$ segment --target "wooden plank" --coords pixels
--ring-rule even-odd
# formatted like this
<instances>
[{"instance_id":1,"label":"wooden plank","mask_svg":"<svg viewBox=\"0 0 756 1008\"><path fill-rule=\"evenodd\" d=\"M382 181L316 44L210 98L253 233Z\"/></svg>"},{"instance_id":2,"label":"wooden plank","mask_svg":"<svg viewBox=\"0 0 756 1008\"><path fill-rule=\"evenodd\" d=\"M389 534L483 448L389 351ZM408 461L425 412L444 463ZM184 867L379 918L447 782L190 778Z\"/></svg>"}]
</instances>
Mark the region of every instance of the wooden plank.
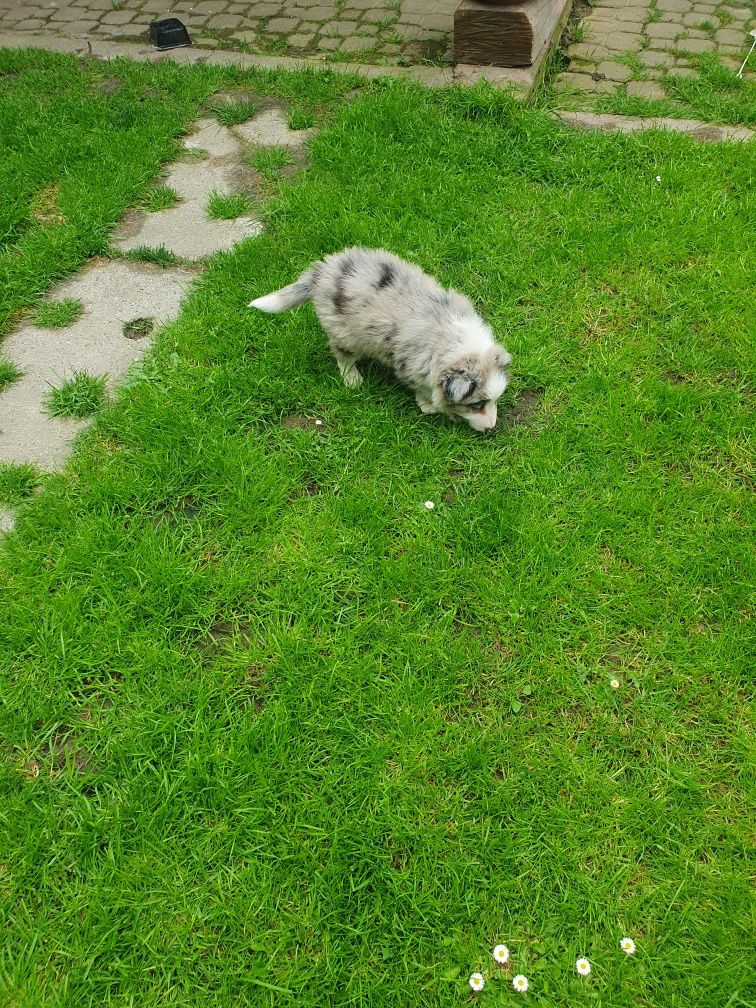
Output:
<instances>
[{"instance_id":1,"label":"wooden plank","mask_svg":"<svg viewBox=\"0 0 756 1008\"><path fill-rule=\"evenodd\" d=\"M477 0L462 0L454 15L454 58L456 63L502 66L530 66L551 36L565 5L557 0L520 0L516 2L481 2Z\"/></svg>"}]
</instances>

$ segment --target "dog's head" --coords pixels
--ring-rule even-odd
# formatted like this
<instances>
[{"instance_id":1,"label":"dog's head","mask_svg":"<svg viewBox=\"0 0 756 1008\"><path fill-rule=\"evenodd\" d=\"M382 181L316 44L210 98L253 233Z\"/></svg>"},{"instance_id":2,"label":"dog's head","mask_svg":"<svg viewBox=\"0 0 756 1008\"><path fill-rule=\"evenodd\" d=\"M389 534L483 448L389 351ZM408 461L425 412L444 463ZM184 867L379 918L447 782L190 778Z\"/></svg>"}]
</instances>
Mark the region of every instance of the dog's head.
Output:
<instances>
[{"instance_id":1,"label":"dog's head","mask_svg":"<svg viewBox=\"0 0 756 1008\"><path fill-rule=\"evenodd\" d=\"M446 406L446 412L466 421L475 430L483 433L493 431L497 418L497 402L509 384L508 368L512 359L510 354L497 344L490 344L479 352L468 352L458 359L450 361L444 368L440 376L439 386Z\"/></svg>"}]
</instances>

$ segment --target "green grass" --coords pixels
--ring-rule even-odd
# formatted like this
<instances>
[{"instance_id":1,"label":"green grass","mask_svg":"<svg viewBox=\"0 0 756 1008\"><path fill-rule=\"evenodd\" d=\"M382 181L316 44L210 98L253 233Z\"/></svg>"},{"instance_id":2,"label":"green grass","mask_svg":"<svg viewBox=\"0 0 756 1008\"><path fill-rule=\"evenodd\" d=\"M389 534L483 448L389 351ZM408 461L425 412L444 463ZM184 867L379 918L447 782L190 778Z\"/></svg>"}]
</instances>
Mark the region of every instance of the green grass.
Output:
<instances>
[{"instance_id":1,"label":"green grass","mask_svg":"<svg viewBox=\"0 0 756 1008\"><path fill-rule=\"evenodd\" d=\"M208 216L215 219L234 219L248 212L250 204L248 197L243 194L224 194L213 192L209 198L207 210Z\"/></svg>"},{"instance_id":2,"label":"green grass","mask_svg":"<svg viewBox=\"0 0 756 1008\"><path fill-rule=\"evenodd\" d=\"M21 377L23 372L10 360L0 357L0 391Z\"/></svg>"},{"instance_id":3,"label":"green grass","mask_svg":"<svg viewBox=\"0 0 756 1008\"><path fill-rule=\"evenodd\" d=\"M248 120L256 115L259 105L255 98L232 101L227 100L211 103L210 108L215 118L222 124L226 126L233 126Z\"/></svg>"},{"instance_id":4,"label":"green grass","mask_svg":"<svg viewBox=\"0 0 756 1008\"><path fill-rule=\"evenodd\" d=\"M71 325L80 317L84 310L84 305L80 300L72 298L67 298L56 301L51 301L40 303L32 315L35 326L52 329L66 327Z\"/></svg>"},{"instance_id":5,"label":"green grass","mask_svg":"<svg viewBox=\"0 0 756 1008\"><path fill-rule=\"evenodd\" d=\"M176 265L180 262L179 258L173 251L162 246L154 247L140 246L124 253L124 257L137 261L151 263L165 268Z\"/></svg>"},{"instance_id":6,"label":"green grass","mask_svg":"<svg viewBox=\"0 0 756 1008\"><path fill-rule=\"evenodd\" d=\"M73 377L65 381L58 387L52 387L45 403L45 408L50 415L56 417L71 417L77 419L82 419L93 415L101 409L106 399L106 376L91 376L85 372L79 371L74 373Z\"/></svg>"},{"instance_id":7,"label":"green grass","mask_svg":"<svg viewBox=\"0 0 756 1008\"><path fill-rule=\"evenodd\" d=\"M272 181L278 178L280 170L292 164L292 157L290 152L284 148L270 147L255 152L250 158L250 163L265 181Z\"/></svg>"},{"instance_id":8,"label":"green grass","mask_svg":"<svg viewBox=\"0 0 756 1008\"><path fill-rule=\"evenodd\" d=\"M27 464L0 462L0 505L16 507L31 495L40 483L40 476L34 466Z\"/></svg>"},{"instance_id":9,"label":"green grass","mask_svg":"<svg viewBox=\"0 0 756 1008\"><path fill-rule=\"evenodd\" d=\"M303 106L296 106L290 110L288 118L288 125L291 130L302 130L310 128L314 126L316 122L316 116L312 110Z\"/></svg>"},{"instance_id":10,"label":"green grass","mask_svg":"<svg viewBox=\"0 0 756 1008\"><path fill-rule=\"evenodd\" d=\"M147 193L143 204L145 209L151 212L155 212L169 209L175 206L180 202L180 198L178 194L172 187L166 185L162 185L154 188Z\"/></svg>"},{"instance_id":11,"label":"green grass","mask_svg":"<svg viewBox=\"0 0 756 1008\"><path fill-rule=\"evenodd\" d=\"M215 259L134 379L83 440L66 473L52 478L0 555L0 734L5 748L0 809L5 1000L10 1004L84 1008L127 1005L394 1006L446 1008L472 1002L466 977L479 968L490 976L479 1005L518 1005L510 976L526 973L531 1005L693 1008L747 1005L752 942L747 873L750 738L751 422L754 346L743 292L754 289L746 208L756 155L745 145L698 145L676 134L611 135L570 131L488 89L432 93L399 82L373 85L339 108L311 146L311 166L276 195L265 234ZM246 309L250 297L280 287L322 254L355 242L388 247L470 294L514 356L514 385L502 403L502 431L491 439L418 412L410 396L377 367L358 391L344 390L311 308L271 317ZM490 950L500 940L512 950L511 968L494 980ZM590 978L577 978L573 962L584 953L594 964ZM634 958L618 950L625 934L638 942ZM193 70L181 70L188 94L198 89Z\"/></svg>"}]
</instances>

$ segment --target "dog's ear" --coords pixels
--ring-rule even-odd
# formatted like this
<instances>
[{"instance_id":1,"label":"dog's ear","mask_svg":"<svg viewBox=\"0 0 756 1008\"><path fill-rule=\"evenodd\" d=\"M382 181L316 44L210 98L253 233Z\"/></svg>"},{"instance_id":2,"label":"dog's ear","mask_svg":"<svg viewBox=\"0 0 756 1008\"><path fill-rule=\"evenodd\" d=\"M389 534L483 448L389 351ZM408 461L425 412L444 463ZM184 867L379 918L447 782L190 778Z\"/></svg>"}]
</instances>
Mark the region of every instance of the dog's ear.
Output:
<instances>
[{"instance_id":1,"label":"dog's ear","mask_svg":"<svg viewBox=\"0 0 756 1008\"><path fill-rule=\"evenodd\" d=\"M462 368L455 368L447 373L444 377L443 382L443 392L447 401L451 403L456 403L460 402L473 392L478 384L477 379L468 371Z\"/></svg>"},{"instance_id":2,"label":"dog's ear","mask_svg":"<svg viewBox=\"0 0 756 1008\"><path fill-rule=\"evenodd\" d=\"M496 361L498 366L502 369L506 369L512 362L512 356L504 348L498 348L496 354Z\"/></svg>"}]
</instances>

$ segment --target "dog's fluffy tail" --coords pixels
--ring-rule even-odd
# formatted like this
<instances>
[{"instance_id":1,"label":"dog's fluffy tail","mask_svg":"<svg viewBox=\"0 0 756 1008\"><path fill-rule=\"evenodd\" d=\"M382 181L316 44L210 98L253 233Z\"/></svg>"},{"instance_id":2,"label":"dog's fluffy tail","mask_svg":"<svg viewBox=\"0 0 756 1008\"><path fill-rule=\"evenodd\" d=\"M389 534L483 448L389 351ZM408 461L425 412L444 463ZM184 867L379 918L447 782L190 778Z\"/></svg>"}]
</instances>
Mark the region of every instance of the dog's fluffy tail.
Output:
<instances>
[{"instance_id":1,"label":"dog's fluffy tail","mask_svg":"<svg viewBox=\"0 0 756 1008\"><path fill-rule=\"evenodd\" d=\"M316 268L312 267L306 271L293 283L279 290L258 298L250 302L249 307L253 307L268 313L278 313L302 304L310 299L316 275Z\"/></svg>"}]
</instances>

